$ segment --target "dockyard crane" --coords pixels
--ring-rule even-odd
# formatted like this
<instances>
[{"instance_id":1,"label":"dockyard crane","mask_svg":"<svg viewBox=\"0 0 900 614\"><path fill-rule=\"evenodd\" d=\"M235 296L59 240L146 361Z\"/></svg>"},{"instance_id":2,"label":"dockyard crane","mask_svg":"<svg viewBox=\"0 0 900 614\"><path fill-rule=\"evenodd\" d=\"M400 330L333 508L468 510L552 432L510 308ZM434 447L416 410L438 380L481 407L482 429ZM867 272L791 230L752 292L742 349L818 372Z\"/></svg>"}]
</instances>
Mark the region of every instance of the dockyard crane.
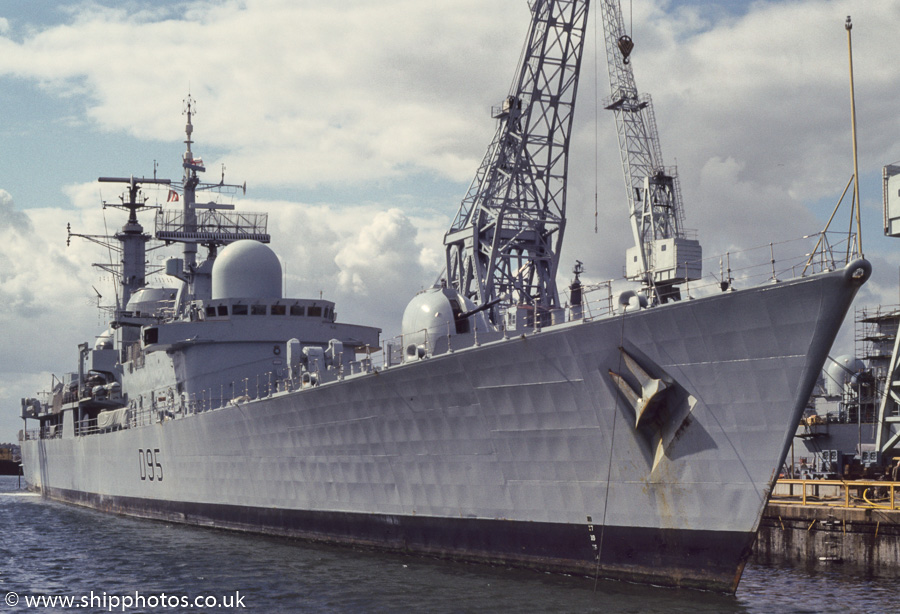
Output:
<instances>
[{"instance_id":1,"label":"dockyard crane","mask_svg":"<svg viewBox=\"0 0 900 614\"><path fill-rule=\"evenodd\" d=\"M643 283L646 292L652 300L663 302L680 297L677 284L700 278L702 251L699 241L685 237L680 187L675 167L664 167L652 102L649 95L639 95L630 61L634 43L625 30L621 6L618 0L600 0L610 84L610 97L603 106L615 114L618 139L625 180L631 224L635 246L626 251L626 277Z\"/></svg>"},{"instance_id":2,"label":"dockyard crane","mask_svg":"<svg viewBox=\"0 0 900 614\"><path fill-rule=\"evenodd\" d=\"M561 307L555 279L565 226L566 191L569 144L584 42L589 0L530 0L532 19L517 76L505 101L491 113L498 121L496 132L445 239L448 284L489 312L495 324L502 308L511 304L531 305L545 322L551 310Z\"/></svg>"}]
</instances>

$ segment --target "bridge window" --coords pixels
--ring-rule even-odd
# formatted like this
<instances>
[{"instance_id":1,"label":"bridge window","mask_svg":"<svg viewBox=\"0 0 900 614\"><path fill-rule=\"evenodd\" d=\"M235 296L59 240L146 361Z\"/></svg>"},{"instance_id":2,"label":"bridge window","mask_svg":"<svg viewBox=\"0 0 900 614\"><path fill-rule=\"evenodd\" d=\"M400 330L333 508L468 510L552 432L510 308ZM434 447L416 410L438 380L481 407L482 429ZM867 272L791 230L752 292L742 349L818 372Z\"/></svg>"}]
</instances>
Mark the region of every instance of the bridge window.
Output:
<instances>
[{"instance_id":1,"label":"bridge window","mask_svg":"<svg viewBox=\"0 0 900 614\"><path fill-rule=\"evenodd\" d=\"M304 306L300 305L290 305L290 316L305 316L305 310Z\"/></svg>"},{"instance_id":2,"label":"bridge window","mask_svg":"<svg viewBox=\"0 0 900 614\"><path fill-rule=\"evenodd\" d=\"M232 315L247 315L248 311L247 305L232 305Z\"/></svg>"},{"instance_id":3,"label":"bridge window","mask_svg":"<svg viewBox=\"0 0 900 614\"><path fill-rule=\"evenodd\" d=\"M266 315L266 305L261 305L255 304L251 306L251 315Z\"/></svg>"},{"instance_id":4,"label":"bridge window","mask_svg":"<svg viewBox=\"0 0 900 614\"><path fill-rule=\"evenodd\" d=\"M154 327L145 329L143 335L145 345L153 344L158 342L158 329Z\"/></svg>"},{"instance_id":5,"label":"bridge window","mask_svg":"<svg viewBox=\"0 0 900 614\"><path fill-rule=\"evenodd\" d=\"M286 315L286 305L272 305L270 310L271 315Z\"/></svg>"}]
</instances>

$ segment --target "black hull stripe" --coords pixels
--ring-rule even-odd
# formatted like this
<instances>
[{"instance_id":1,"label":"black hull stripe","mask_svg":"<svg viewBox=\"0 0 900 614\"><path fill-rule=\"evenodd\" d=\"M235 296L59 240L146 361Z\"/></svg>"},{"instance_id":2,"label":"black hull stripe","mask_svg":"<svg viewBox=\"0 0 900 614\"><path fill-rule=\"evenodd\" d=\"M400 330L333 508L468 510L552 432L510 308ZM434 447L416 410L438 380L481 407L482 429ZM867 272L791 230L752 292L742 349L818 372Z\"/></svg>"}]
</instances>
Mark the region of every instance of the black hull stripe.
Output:
<instances>
[{"instance_id":1,"label":"black hull stripe","mask_svg":"<svg viewBox=\"0 0 900 614\"><path fill-rule=\"evenodd\" d=\"M601 526L535 522L329 512L173 501L105 495L53 488L43 493L51 498L108 512L159 520L333 543L358 545L394 551L425 554L448 559L498 564L579 575L734 593L756 535L735 532L699 531L610 526L603 530L601 563L598 567L594 545L600 546Z\"/></svg>"}]
</instances>

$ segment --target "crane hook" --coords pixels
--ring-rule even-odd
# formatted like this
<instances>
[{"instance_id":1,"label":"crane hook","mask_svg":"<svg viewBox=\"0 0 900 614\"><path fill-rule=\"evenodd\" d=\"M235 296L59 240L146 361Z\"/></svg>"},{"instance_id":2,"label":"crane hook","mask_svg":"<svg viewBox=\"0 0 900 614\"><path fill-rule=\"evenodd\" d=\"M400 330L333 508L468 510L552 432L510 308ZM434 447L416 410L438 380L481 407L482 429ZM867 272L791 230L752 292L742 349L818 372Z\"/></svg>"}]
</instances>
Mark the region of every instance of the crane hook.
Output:
<instances>
[{"instance_id":1,"label":"crane hook","mask_svg":"<svg viewBox=\"0 0 900 614\"><path fill-rule=\"evenodd\" d=\"M623 56L623 60L625 64L629 64L629 58L630 54L634 47L634 44L631 38L627 35L623 35L618 39L617 44L618 47Z\"/></svg>"}]
</instances>

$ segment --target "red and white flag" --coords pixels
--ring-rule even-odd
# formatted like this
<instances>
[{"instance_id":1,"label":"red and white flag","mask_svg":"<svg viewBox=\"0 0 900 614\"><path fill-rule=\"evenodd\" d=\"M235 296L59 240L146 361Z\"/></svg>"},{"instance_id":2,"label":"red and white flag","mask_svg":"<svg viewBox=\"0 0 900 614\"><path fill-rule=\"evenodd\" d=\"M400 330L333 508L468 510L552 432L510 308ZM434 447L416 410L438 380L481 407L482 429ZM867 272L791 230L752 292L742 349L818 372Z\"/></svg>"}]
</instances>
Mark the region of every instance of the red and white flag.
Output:
<instances>
[{"instance_id":1,"label":"red and white flag","mask_svg":"<svg viewBox=\"0 0 900 614\"><path fill-rule=\"evenodd\" d=\"M169 190L168 195L167 202L175 202L179 201L179 197L178 193L173 190Z\"/></svg>"}]
</instances>

